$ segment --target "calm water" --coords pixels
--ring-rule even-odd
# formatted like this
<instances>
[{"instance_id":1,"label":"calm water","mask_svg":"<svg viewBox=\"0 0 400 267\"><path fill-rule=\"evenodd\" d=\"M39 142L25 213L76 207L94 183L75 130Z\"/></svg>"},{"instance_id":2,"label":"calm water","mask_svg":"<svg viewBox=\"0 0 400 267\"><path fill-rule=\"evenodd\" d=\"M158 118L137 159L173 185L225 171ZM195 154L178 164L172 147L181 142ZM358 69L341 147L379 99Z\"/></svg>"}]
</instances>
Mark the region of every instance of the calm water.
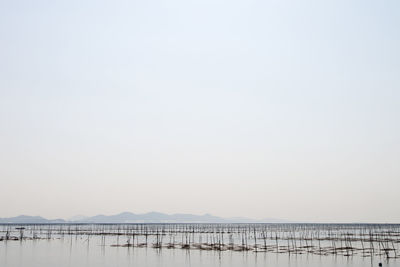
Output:
<instances>
[{"instance_id":1,"label":"calm water","mask_svg":"<svg viewBox=\"0 0 400 267\"><path fill-rule=\"evenodd\" d=\"M63 267L72 266L76 267L85 266L89 267L118 266L180 267L187 266L197 267L204 266L212 267L256 266L302 267L308 266L315 267L352 266L356 267L367 266L378 266L379 261L385 266L400 266L400 259L392 259L386 260L384 256L364 257L357 255L347 257L340 255L322 255L277 253L273 252L263 253L251 251L215 251L177 248L171 249L166 248L158 249L150 247L113 247L112 245L128 242L126 236L110 236L104 237L96 235L61 235L54 234L48 239L0 240L0 267L7 267L49 267L58 266ZM4 236L3 231L0 236Z\"/></svg>"}]
</instances>

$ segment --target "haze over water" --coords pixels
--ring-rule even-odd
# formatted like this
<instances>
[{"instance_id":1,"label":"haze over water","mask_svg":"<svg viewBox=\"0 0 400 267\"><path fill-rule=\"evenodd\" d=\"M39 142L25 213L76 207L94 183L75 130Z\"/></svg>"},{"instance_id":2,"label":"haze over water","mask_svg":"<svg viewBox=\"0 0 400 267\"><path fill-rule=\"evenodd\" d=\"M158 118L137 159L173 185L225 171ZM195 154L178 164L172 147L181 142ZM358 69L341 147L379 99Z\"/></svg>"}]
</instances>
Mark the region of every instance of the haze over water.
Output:
<instances>
[{"instance_id":1,"label":"haze over water","mask_svg":"<svg viewBox=\"0 0 400 267\"><path fill-rule=\"evenodd\" d=\"M275 229L286 229L283 224L271 229L268 225L241 227L232 246L225 231L206 233L207 243L200 241L201 232L189 243L174 243L179 249L164 249L168 244L160 242L162 227L151 235L160 251L136 247L111 246L119 234L104 232L94 235L66 230L57 237L49 228L35 237L36 225L0 224L0 266L15 266L59 266L109 266L113 265L174 266L376 266L378 259L388 266L397 266L400 187L400 30L400 2L396 0L379 1L361 0L292 1L288 0L169 0L127 1L83 0L58 1L1 0L0 6L0 222L8 222L9 218L21 215L58 219L79 218L130 212L136 214L194 214L198 217L253 218L255 222L275 218L279 221L331 224L300 231L293 225L274 238ZM374 258L352 257L359 252L374 254ZM267 251L276 249L272 256L258 255L261 248ZM296 257L281 255L281 250L299 253ZM349 232L358 223L373 224ZM344 257L320 256L331 251ZM271 245L256 243L266 239L267 231ZM356 223L337 228L335 223ZM180 232L179 237L185 239L188 232ZM243 241L255 239L251 246ZM135 228L128 228L142 238ZM316 243L309 247L309 239Z\"/></svg>"}]
</instances>

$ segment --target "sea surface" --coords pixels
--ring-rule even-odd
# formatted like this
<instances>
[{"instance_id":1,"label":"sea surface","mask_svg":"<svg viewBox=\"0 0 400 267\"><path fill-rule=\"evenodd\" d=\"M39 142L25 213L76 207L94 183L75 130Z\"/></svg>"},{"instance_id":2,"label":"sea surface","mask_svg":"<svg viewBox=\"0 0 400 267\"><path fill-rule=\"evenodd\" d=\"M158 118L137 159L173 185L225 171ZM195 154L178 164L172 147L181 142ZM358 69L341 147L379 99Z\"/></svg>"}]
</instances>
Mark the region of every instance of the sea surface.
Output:
<instances>
[{"instance_id":1,"label":"sea surface","mask_svg":"<svg viewBox=\"0 0 400 267\"><path fill-rule=\"evenodd\" d=\"M391 226L389 231L381 226L354 226L335 228L330 228L326 226L307 228L292 226L279 226L247 225L242 228L234 226L228 231L229 226L219 225L209 225L204 228L198 225L189 226L153 225L147 225L79 225L75 226L67 225L4 225L0 226L0 267L51 267L55 266L64 267L104 267L108 266L177 267L189 266L196 267L274 266L281 267L317 267L350 266L354 267L379 266L380 262L384 266L392 267L400 266L400 259L394 257L394 250L388 249L392 254L381 253L385 246L382 242L386 242L388 246L397 249L399 245L397 235L389 239L387 233L397 233L398 228ZM361 229L360 234L374 232L386 233L376 237L376 245L374 255L367 255L357 248L362 245L366 249L367 243L360 244L347 238ZM332 229L349 234L342 237L338 235L335 236L336 243L332 243L333 238L328 241L320 236L328 230L332 235ZM328 253L328 247L333 246L338 247L351 244L354 252ZM222 249L229 243L235 243L239 247L242 242L247 242L248 250ZM260 229L266 229L271 232L266 241L270 249L262 249L264 241L261 237ZM217 249L199 249L196 244L218 243ZM303 230L303 239L309 239L306 246L299 241ZM241 231L246 231L247 241L243 240ZM278 247L273 247L279 234ZM225 237L220 235L225 228ZM252 241L256 236L256 242L251 246ZM231 229L239 229L236 233ZM143 245L146 238L148 243ZM140 234L146 232L146 236ZM211 232L204 230L208 228ZM292 228L292 232L287 231ZM187 243L188 247L184 248Z\"/></svg>"}]
</instances>

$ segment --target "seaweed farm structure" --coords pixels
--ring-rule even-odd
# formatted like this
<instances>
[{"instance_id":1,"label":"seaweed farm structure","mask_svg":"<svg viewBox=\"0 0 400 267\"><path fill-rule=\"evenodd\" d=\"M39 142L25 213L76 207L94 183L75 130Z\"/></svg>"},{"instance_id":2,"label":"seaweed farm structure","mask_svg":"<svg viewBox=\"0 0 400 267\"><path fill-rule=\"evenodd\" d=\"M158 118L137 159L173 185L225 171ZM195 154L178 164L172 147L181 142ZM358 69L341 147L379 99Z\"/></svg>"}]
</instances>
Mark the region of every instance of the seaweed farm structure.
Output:
<instances>
[{"instance_id":1,"label":"seaweed farm structure","mask_svg":"<svg viewBox=\"0 0 400 267\"><path fill-rule=\"evenodd\" d=\"M309 254L322 255L340 255L344 257L358 256L363 257L383 257L389 259L396 259L400 257L400 225L396 224L25 224L21 225L9 224L1 224L0 229L0 242L31 242L37 240L44 240L74 238L84 238L88 243L93 240L103 247L124 247L128 249L142 248L167 249L204 250L262 253Z\"/></svg>"}]
</instances>

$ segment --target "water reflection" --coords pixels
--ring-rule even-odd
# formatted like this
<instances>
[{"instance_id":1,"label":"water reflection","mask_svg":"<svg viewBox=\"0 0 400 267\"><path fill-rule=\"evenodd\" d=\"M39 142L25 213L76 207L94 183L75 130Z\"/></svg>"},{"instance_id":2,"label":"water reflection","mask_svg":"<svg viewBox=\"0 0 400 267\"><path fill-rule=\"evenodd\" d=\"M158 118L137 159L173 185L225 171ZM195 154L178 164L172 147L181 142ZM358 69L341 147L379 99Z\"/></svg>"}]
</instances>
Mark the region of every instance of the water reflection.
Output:
<instances>
[{"instance_id":1,"label":"water reflection","mask_svg":"<svg viewBox=\"0 0 400 267\"><path fill-rule=\"evenodd\" d=\"M163 248L156 249L143 247L111 247L112 243L124 241L121 237L113 238L98 236L89 236L81 237L54 237L49 240L40 240L4 241L0 242L0 267L23 267L27 266L38 267L51 267L55 266L66 267L78 267L82 266L89 267L123 266L164 267L204 267L240 267L247 266L264 267L268 266L289 267L329 267L338 266L345 267L378 266L378 262L383 262L384 266L391 267L400 266L400 262L396 260L386 260L382 257L366 258L355 256L345 257L332 255L326 256L308 254L266 253L247 251L243 252L227 251L214 251L202 250Z\"/></svg>"}]
</instances>

